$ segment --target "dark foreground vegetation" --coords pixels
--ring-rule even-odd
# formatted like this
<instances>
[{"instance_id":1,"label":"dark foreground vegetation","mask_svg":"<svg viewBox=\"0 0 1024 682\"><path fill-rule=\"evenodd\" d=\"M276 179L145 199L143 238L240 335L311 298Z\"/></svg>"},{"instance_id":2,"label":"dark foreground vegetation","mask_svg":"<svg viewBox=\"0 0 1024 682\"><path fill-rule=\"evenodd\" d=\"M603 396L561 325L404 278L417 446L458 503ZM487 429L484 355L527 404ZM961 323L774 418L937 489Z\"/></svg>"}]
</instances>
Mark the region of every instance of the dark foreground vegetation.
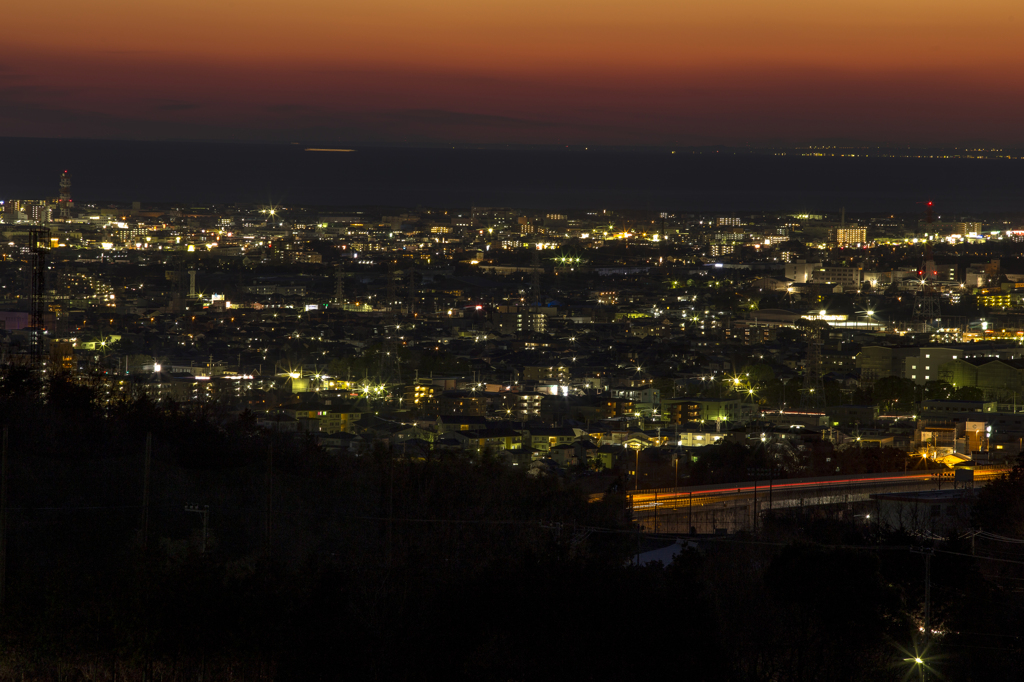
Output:
<instances>
[{"instance_id":1,"label":"dark foreground vegetation","mask_svg":"<svg viewBox=\"0 0 1024 682\"><path fill-rule=\"evenodd\" d=\"M761 536L704 542L669 565L629 566L630 557L659 538L636 536L620 497L592 503L568 481L554 477L533 478L493 461L452 458L408 462L382 448L362 458L328 456L310 444L279 440L257 429L248 415L227 418L212 407L189 409L134 400L101 413L88 389L53 379L42 402L26 376L8 371L0 381L0 421L8 427L6 585L0 631L0 680L394 680L681 679L696 680L900 680L919 673L907 659L919 653L925 566L908 548L922 540L828 517L779 516L767 519ZM936 640L925 659L948 680L1021 679L1024 675L1024 562L1012 544L974 549L1008 563L972 558L969 539L941 543L932 564L932 595ZM978 509L989 529L1009 534L1024 528L1024 473L1019 470L984 493ZM209 530L204 553L202 514L185 511L185 505L209 505ZM147 495L145 444L152 437Z\"/></svg>"}]
</instances>

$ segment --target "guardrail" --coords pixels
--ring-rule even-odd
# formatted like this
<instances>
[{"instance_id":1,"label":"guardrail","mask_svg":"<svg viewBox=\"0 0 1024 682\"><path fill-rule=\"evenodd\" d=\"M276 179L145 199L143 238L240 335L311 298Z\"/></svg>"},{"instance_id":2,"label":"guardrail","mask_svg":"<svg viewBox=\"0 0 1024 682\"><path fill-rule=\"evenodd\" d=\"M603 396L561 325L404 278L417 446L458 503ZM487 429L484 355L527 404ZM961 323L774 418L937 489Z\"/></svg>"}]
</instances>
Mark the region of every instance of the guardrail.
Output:
<instances>
[{"instance_id":1,"label":"guardrail","mask_svg":"<svg viewBox=\"0 0 1024 682\"><path fill-rule=\"evenodd\" d=\"M842 476L761 479L697 486L686 486L667 488L656 488L627 491L623 493L628 497L649 495L680 494L732 493L747 490L768 488L769 484L777 488L800 486L815 487L831 487L835 486L880 483L884 483L890 479L894 482L917 480L927 480L953 478L955 469L946 470L927 470L916 472L891 472ZM1010 465L972 465L972 469L979 472L985 472L987 478L994 473L1003 473L1010 470Z\"/></svg>"}]
</instances>

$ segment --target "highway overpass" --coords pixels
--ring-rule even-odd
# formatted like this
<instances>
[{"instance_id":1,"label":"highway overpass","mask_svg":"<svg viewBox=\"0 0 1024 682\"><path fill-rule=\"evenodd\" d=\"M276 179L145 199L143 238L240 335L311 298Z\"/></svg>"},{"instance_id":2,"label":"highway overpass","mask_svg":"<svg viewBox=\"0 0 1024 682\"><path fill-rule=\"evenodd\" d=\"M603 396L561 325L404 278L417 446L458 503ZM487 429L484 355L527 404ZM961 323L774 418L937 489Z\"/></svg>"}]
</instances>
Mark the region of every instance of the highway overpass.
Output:
<instances>
[{"instance_id":1,"label":"highway overpass","mask_svg":"<svg viewBox=\"0 0 1024 682\"><path fill-rule=\"evenodd\" d=\"M635 519L646 532L687 533L692 528L699 533L731 532L753 529L755 521L771 510L825 508L853 513L859 508L865 510L872 494L947 489L954 486L952 469L940 472L930 471L855 475L794 479L782 479L628 492L627 497ZM1007 466L973 467L975 484L979 485L1009 470Z\"/></svg>"}]
</instances>

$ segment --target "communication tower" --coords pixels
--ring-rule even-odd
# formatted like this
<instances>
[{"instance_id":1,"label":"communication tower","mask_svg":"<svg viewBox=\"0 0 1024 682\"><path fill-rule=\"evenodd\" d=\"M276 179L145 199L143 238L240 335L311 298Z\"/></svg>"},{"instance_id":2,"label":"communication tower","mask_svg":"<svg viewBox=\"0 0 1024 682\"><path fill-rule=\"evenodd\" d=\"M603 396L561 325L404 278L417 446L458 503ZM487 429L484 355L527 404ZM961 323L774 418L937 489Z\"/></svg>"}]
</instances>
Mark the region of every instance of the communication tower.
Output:
<instances>
[{"instance_id":1,"label":"communication tower","mask_svg":"<svg viewBox=\"0 0 1024 682\"><path fill-rule=\"evenodd\" d=\"M824 394L822 378L821 351L823 330L828 327L823 323L813 324L807 331L807 349L803 380L803 388L806 402L812 405L819 404L824 401Z\"/></svg>"},{"instance_id":2,"label":"communication tower","mask_svg":"<svg viewBox=\"0 0 1024 682\"><path fill-rule=\"evenodd\" d=\"M55 325L53 337L64 339L70 336L69 310L70 290L68 285L72 276L69 264L65 264L55 276L56 282L49 287L49 292L55 296L50 300L52 310L55 314Z\"/></svg>"},{"instance_id":3,"label":"communication tower","mask_svg":"<svg viewBox=\"0 0 1024 682\"><path fill-rule=\"evenodd\" d=\"M44 312L46 305L46 266L45 262L46 248L49 242L49 229L45 228L35 227L29 230L30 243L28 256L29 260L30 326L31 332L30 347L32 366L41 371L45 354L45 338Z\"/></svg>"},{"instance_id":4,"label":"communication tower","mask_svg":"<svg viewBox=\"0 0 1024 682\"><path fill-rule=\"evenodd\" d=\"M408 315L412 317L415 313L415 307L417 296L417 292L415 276L415 269L411 266L408 272L408 286L407 299Z\"/></svg>"},{"instance_id":5,"label":"communication tower","mask_svg":"<svg viewBox=\"0 0 1024 682\"><path fill-rule=\"evenodd\" d=\"M532 256L532 279L531 286L533 296L538 304L542 303L541 296L541 274L539 253L539 249L534 245Z\"/></svg>"},{"instance_id":6,"label":"communication tower","mask_svg":"<svg viewBox=\"0 0 1024 682\"><path fill-rule=\"evenodd\" d=\"M58 216L61 220L66 221L70 219L70 209L72 205L71 194L71 175L66 169L61 176L59 184L59 207Z\"/></svg>"},{"instance_id":7,"label":"communication tower","mask_svg":"<svg viewBox=\"0 0 1024 682\"><path fill-rule=\"evenodd\" d=\"M941 324L941 312L939 295L929 287L925 287L919 291L915 297L915 303L912 321L917 324L922 325Z\"/></svg>"},{"instance_id":8,"label":"communication tower","mask_svg":"<svg viewBox=\"0 0 1024 682\"><path fill-rule=\"evenodd\" d=\"M339 305L344 304L345 298L345 286L343 265L339 263L336 269L335 298L335 302Z\"/></svg>"},{"instance_id":9,"label":"communication tower","mask_svg":"<svg viewBox=\"0 0 1024 682\"><path fill-rule=\"evenodd\" d=\"M401 382L401 374L399 353L401 326L396 317L393 316L385 322L384 331L380 356L379 379L382 384L390 386Z\"/></svg>"},{"instance_id":10,"label":"communication tower","mask_svg":"<svg viewBox=\"0 0 1024 682\"><path fill-rule=\"evenodd\" d=\"M391 385L401 383L401 376L399 354L400 340L399 336L401 327L397 317L396 297L397 298L395 271L396 265L394 261L389 260L386 291L386 305L389 312L384 323L383 336L380 356L379 379L382 384Z\"/></svg>"}]
</instances>

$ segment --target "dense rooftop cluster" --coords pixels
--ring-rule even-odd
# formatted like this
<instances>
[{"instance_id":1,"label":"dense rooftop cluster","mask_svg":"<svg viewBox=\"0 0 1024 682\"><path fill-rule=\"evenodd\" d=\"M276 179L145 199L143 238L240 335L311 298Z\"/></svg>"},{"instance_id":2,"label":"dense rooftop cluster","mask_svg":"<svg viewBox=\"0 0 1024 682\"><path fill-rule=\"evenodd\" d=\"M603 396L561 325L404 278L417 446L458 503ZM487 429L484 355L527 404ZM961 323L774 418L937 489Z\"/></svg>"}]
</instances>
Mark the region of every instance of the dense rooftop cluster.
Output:
<instances>
[{"instance_id":1,"label":"dense rooftop cluster","mask_svg":"<svg viewBox=\"0 0 1024 682\"><path fill-rule=\"evenodd\" d=\"M58 221L51 201L6 201L0 271L3 364L33 366L89 383L106 404L135 398L218 405L232 413L252 412L262 427L316 440L330 452L363 452L381 442L418 454L446 451L496 454L511 465L543 471L608 469L636 475L642 450L652 472L637 485L665 484L667 475L690 475L704 448L720 442L777 442L789 473L833 471L812 455L821 444L894 447L946 462L1009 459L1020 450L1016 402L1024 399L1023 331L1016 313L1024 296L1024 267L1015 256L1024 233L1015 219L935 216L863 216L794 214L700 215L599 210L555 214L500 208L398 211L242 206L79 205ZM44 287L32 295L32 268L43 270Z\"/></svg>"},{"instance_id":2,"label":"dense rooftop cluster","mask_svg":"<svg viewBox=\"0 0 1024 682\"><path fill-rule=\"evenodd\" d=\"M897 679L938 666L956 679L1002 679L1019 666L1017 647L991 645L1019 632L1022 460L1008 469L1024 442L1024 331L1019 313L1024 278L1015 219L823 215L676 215L602 211L554 214L498 209L389 211L240 207L67 206L50 202L6 202L0 251L0 426L4 427L1 576L2 668L15 676L57 680L71 671L98 679L326 679L343 667L367 677L408 680L444 666L455 679L646 677L676 672L681 659L699 679ZM649 647L676 652L653 667L618 656L542 646L579 629L615 633L621 650ZM920 557L906 550L926 547L935 572L922 590ZM628 627L640 614L655 627Z\"/></svg>"}]
</instances>

